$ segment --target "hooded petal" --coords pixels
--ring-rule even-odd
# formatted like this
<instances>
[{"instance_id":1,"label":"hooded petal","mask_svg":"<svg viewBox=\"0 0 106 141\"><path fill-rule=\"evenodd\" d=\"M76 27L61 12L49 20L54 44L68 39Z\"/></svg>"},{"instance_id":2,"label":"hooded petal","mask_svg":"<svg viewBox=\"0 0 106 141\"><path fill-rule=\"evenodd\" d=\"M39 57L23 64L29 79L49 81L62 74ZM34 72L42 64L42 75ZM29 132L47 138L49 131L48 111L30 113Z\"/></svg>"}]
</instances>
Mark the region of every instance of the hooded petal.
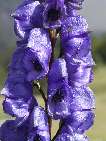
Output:
<instances>
[{"instance_id":1,"label":"hooded petal","mask_svg":"<svg viewBox=\"0 0 106 141\"><path fill-rule=\"evenodd\" d=\"M78 15L76 16L70 16L64 19L63 18L61 29L61 35L62 43L64 41L65 42L73 37L77 35L80 35L86 32L88 32L88 25L86 21L82 16Z\"/></svg>"},{"instance_id":2,"label":"hooded petal","mask_svg":"<svg viewBox=\"0 0 106 141\"><path fill-rule=\"evenodd\" d=\"M70 86L75 86L80 87L80 86L88 84L92 82L93 80L93 70L94 62L92 58L91 53L90 53L85 57L81 58L83 59L76 58L78 57L73 58L75 57L70 57L69 54L66 54L65 58L66 56L67 67L69 83Z\"/></svg>"},{"instance_id":3,"label":"hooded petal","mask_svg":"<svg viewBox=\"0 0 106 141\"><path fill-rule=\"evenodd\" d=\"M75 26L71 28L69 24L66 21L65 25L64 23L61 32L61 38L63 50L67 66L67 68L69 79L69 85L73 86L77 86L79 87L83 85L85 85L91 82L92 82L93 78L93 69L94 63L91 52L91 40L88 32L87 31L87 25L85 23L84 19L81 17L76 16L72 24ZM79 22L77 21L75 20L79 20ZM75 32L73 31L74 29L75 31ZM63 35L66 34L66 36ZM81 32L80 30L81 28Z\"/></svg>"},{"instance_id":4,"label":"hooded petal","mask_svg":"<svg viewBox=\"0 0 106 141\"><path fill-rule=\"evenodd\" d=\"M61 129L59 133L59 134L55 140L56 141L67 141L65 140L72 141L88 141L87 135L86 137L84 134L84 132L90 128L93 124L94 118L94 112L93 114L92 110L88 110L84 111L81 111L73 112L72 115L67 117L68 118L63 119L61 123L62 123Z\"/></svg>"},{"instance_id":5,"label":"hooded petal","mask_svg":"<svg viewBox=\"0 0 106 141\"><path fill-rule=\"evenodd\" d=\"M39 79L43 77L48 73L49 67L49 62L51 54L51 43L49 37L49 35L47 31L43 29L36 28L32 30L30 34L30 38L29 38L27 46L28 48L26 50L24 60L24 66L28 72L28 75L27 80L30 81Z\"/></svg>"},{"instance_id":6,"label":"hooded petal","mask_svg":"<svg viewBox=\"0 0 106 141\"><path fill-rule=\"evenodd\" d=\"M32 97L32 87L31 83L27 82L26 77L27 77L27 73L24 67L23 66L23 61L25 49L23 48L17 48L14 53L12 57L12 58L11 62L9 66L9 71L6 82L5 81L5 85L2 91L1 90L1 94L10 98L19 98L30 99L28 98Z\"/></svg>"},{"instance_id":7,"label":"hooded petal","mask_svg":"<svg viewBox=\"0 0 106 141\"><path fill-rule=\"evenodd\" d=\"M3 103L3 108L6 113L12 115L10 116L16 117L16 121L14 122L17 122L17 126L18 126L24 122L28 117L30 113L31 112L34 105L37 105L37 103L35 99L33 98L31 98L27 101L26 101L23 99L15 99L5 98L4 102Z\"/></svg>"},{"instance_id":8,"label":"hooded petal","mask_svg":"<svg viewBox=\"0 0 106 141\"><path fill-rule=\"evenodd\" d=\"M92 91L89 87L83 86L82 87L78 87L74 88L70 87L70 95L68 99L69 99L69 104L71 112L72 111L80 111L84 110L93 109L95 108L95 98Z\"/></svg>"},{"instance_id":9,"label":"hooded petal","mask_svg":"<svg viewBox=\"0 0 106 141\"><path fill-rule=\"evenodd\" d=\"M4 122L0 128L0 140L3 141L22 141L20 140L25 141L27 141L27 136L28 132L27 128L28 129L27 125L22 126L18 128L16 128L15 121L13 120L7 120L5 123Z\"/></svg>"},{"instance_id":10,"label":"hooded petal","mask_svg":"<svg viewBox=\"0 0 106 141\"><path fill-rule=\"evenodd\" d=\"M42 25L42 14L43 6L38 2L40 1L36 1L30 0L31 1L24 0L24 1L16 10L12 15L15 19L14 28L16 35L23 39L23 38L27 38L30 30L34 27L38 27Z\"/></svg>"},{"instance_id":11,"label":"hooded petal","mask_svg":"<svg viewBox=\"0 0 106 141\"><path fill-rule=\"evenodd\" d=\"M33 141L39 139L42 141L50 141L49 128L48 123L48 119L46 114L43 108L37 106L35 107L34 108L32 114L31 112L30 121L30 128L29 141Z\"/></svg>"},{"instance_id":12,"label":"hooded petal","mask_svg":"<svg viewBox=\"0 0 106 141\"><path fill-rule=\"evenodd\" d=\"M51 93L55 94L50 97L48 97L48 109L49 115L53 117L54 119L58 119L65 118L68 116L71 116L74 111L81 111L85 110L94 109L95 107L95 99L91 90L90 89L85 87L86 88L74 88L74 89L69 87L69 86L66 85L66 82L65 84L61 86L58 90L55 90Z\"/></svg>"},{"instance_id":13,"label":"hooded petal","mask_svg":"<svg viewBox=\"0 0 106 141\"><path fill-rule=\"evenodd\" d=\"M94 114L92 110L81 110L83 111L78 111L71 113L73 114L65 119L64 120L65 124L70 125L73 130L73 132L80 134L82 134L87 130L93 125L95 115Z\"/></svg>"},{"instance_id":14,"label":"hooded petal","mask_svg":"<svg viewBox=\"0 0 106 141\"><path fill-rule=\"evenodd\" d=\"M32 93L33 93L32 89L32 85L31 84L27 82L23 83L14 83L11 81L7 80L5 84L5 87L2 89L1 94L10 98L19 98L30 99L28 98L32 97Z\"/></svg>"},{"instance_id":15,"label":"hooded petal","mask_svg":"<svg viewBox=\"0 0 106 141\"><path fill-rule=\"evenodd\" d=\"M15 70L19 71L18 70L22 71L22 70L26 71L25 70L23 66L23 59L25 52L25 47L21 48L19 45L18 48L17 47L12 56L11 63L9 65L9 69ZM22 44L22 43L21 42L21 44Z\"/></svg>"}]
</instances>

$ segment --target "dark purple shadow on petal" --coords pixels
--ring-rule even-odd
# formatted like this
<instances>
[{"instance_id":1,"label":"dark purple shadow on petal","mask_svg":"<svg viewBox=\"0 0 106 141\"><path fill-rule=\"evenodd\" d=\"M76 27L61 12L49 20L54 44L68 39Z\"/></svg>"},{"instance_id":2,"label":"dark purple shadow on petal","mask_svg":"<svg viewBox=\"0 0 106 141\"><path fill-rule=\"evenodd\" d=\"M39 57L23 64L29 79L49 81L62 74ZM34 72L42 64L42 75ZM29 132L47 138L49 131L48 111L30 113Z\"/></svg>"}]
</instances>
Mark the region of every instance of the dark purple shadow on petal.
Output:
<instances>
[{"instance_id":1,"label":"dark purple shadow on petal","mask_svg":"<svg viewBox=\"0 0 106 141\"><path fill-rule=\"evenodd\" d=\"M58 0L51 1L47 0L49 1L46 1L44 12L43 14L44 18L43 24L45 28L59 28L61 25L61 21L62 17L66 14L66 9L64 4L64 0L62 0L56 1Z\"/></svg>"},{"instance_id":2,"label":"dark purple shadow on petal","mask_svg":"<svg viewBox=\"0 0 106 141\"><path fill-rule=\"evenodd\" d=\"M15 123L15 121L13 120L7 120L5 123L4 122L0 128L0 140L3 141L22 141L20 140L25 141L27 141L28 131L28 126L26 125L22 126L18 128L16 128Z\"/></svg>"}]
</instances>

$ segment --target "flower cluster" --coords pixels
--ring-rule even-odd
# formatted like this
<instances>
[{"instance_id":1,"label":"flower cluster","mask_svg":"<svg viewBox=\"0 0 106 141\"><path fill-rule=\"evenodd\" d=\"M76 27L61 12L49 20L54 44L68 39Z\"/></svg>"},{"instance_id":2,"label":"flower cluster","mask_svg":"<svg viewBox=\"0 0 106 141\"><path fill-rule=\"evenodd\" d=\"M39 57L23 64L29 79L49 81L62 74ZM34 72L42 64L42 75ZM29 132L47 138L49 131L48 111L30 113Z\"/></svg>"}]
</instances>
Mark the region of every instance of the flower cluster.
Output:
<instances>
[{"instance_id":1,"label":"flower cluster","mask_svg":"<svg viewBox=\"0 0 106 141\"><path fill-rule=\"evenodd\" d=\"M93 110L95 107L95 101L92 90L87 85L93 81L93 70L94 62L92 58L91 45L91 41L88 29L88 25L86 21L83 17L79 15L77 11L81 8L83 0L25 0L15 11L12 15L14 19L14 30L18 38L17 43L17 47L13 55L11 62L9 66L9 70L6 82L1 94L5 96L5 101L4 99L3 106L4 112L16 118L13 120L8 120L1 126L0 131L0 140L3 141L15 141L50 141L50 132L48 119L49 115L54 120L60 119L61 123L58 135L55 137L55 141L88 141L88 138L84 135L85 131L89 129L92 125L94 120L94 115ZM45 77L45 75L48 79L48 97L46 105L46 110L38 105L36 98L33 95L33 81L41 79ZM53 31L56 30L56 34L60 34L61 48L61 55L56 59L51 60L53 53L52 37L50 31Z\"/></svg>"}]
</instances>

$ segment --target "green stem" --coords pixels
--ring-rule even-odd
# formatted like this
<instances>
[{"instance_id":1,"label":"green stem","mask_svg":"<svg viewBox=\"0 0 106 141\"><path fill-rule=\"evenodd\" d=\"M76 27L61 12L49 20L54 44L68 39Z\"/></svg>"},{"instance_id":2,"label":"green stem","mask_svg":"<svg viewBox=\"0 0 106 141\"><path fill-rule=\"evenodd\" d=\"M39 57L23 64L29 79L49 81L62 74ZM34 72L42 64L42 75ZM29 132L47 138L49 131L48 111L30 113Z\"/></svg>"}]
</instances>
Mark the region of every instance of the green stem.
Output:
<instances>
[{"instance_id":1,"label":"green stem","mask_svg":"<svg viewBox=\"0 0 106 141\"><path fill-rule=\"evenodd\" d=\"M42 96L42 97L44 101L46 106L47 99L44 92L43 91L41 87L39 82L35 82L37 83L33 83L33 87L34 85L39 91Z\"/></svg>"},{"instance_id":2,"label":"green stem","mask_svg":"<svg viewBox=\"0 0 106 141\"><path fill-rule=\"evenodd\" d=\"M55 141L56 137L58 136L62 128L64 123L60 121L61 122L59 126L59 128L52 140L53 141Z\"/></svg>"},{"instance_id":3,"label":"green stem","mask_svg":"<svg viewBox=\"0 0 106 141\"><path fill-rule=\"evenodd\" d=\"M51 43L52 49L51 58L49 64L49 69L50 69L54 60L54 51L57 37L57 30L55 29L51 30L49 30L49 32ZM48 115L49 128L50 136L51 138L51 132L52 124L52 120L50 116Z\"/></svg>"},{"instance_id":4,"label":"green stem","mask_svg":"<svg viewBox=\"0 0 106 141\"><path fill-rule=\"evenodd\" d=\"M54 51L57 38L57 30L55 29L51 30L49 30L49 32L51 43L52 49L51 58L49 64L50 69L51 67L51 66L54 60Z\"/></svg>"}]
</instances>

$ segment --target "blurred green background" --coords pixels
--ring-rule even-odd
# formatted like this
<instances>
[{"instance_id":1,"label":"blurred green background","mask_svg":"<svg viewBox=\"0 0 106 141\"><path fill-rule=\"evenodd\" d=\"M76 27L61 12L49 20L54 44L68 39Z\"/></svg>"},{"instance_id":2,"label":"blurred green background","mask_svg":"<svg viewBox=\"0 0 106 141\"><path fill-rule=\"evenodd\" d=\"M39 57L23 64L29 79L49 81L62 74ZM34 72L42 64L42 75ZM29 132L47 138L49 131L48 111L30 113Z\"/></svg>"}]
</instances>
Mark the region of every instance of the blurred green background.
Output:
<instances>
[{"instance_id":1,"label":"blurred green background","mask_svg":"<svg viewBox=\"0 0 106 141\"><path fill-rule=\"evenodd\" d=\"M97 28L92 29L94 28L90 25L93 28L90 30L94 30L95 31L91 33L92 39L93 54L96 64L94 71L95 73L95 77L94 81L90 87L93 89L96 99L96 114L95 123L93 127L89 130L88 134L91 139L91 141L106 141L106 74L106 31L105 33L106 28L103 32L102 28L99 28L102 30L98 30L97 21L94 22L96 23L89 22L92 21L88 12L88 15L85 9L84 15L89 16L88 21L88 23L93 24ZM8 64L12 54L15 47L15 41L16 39L13 30L13 23L12 19L9 15L16 5L20 3L20 0L0 0L0 91L3 87L4 81L6 77L7 73ZM0 123L1 123L6 119L11 118L2 112L2 102L3 98L1 96L0 99ZM55 131L56 132L58 126L59 125L54 122L53 131L53 135ZM39 95L37 95L37 99L38 99L40 104L43 105L45 104L43 102ZM90 9L90 7L87 10L89 11ZM90 4L91 3L88 3L89 5L90 6ZM87 6L87 2L86 5Z\"/></svg>"}]
</instances>

